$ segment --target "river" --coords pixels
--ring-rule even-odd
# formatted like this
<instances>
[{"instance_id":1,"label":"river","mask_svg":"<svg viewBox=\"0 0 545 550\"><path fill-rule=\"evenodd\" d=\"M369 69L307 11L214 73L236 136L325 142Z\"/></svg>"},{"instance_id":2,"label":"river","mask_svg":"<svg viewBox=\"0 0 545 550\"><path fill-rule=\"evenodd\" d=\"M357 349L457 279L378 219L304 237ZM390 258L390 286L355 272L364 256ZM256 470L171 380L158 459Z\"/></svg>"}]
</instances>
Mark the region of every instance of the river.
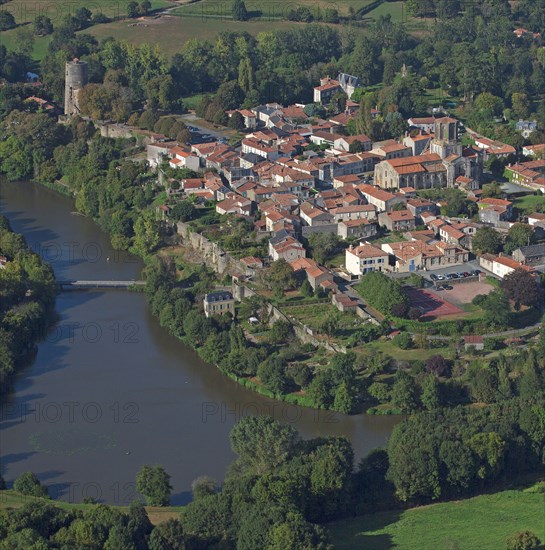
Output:
<instances>
[{"instance_id":1,"label":"river","mask_svg":"<svg viewBox=\"0 0 545 550\"><path fill-rule=\"evenodd\" d=\"M221 374L215 367L203 363L193 351L168 334L151 314L143 294L120 290L96 291L78 291L60 292L55 306L60 320L39 344L36 358L16 376L13 393L8 396L0 415L0 445L2 474L9 484L24 471L33 471L48 486L53 497L75 502L91 497L112 504L126 504L134 498L134 477L143 464L160 464L172 475L173 505L190 501L192 480L204 474L222 481L227 467L235 457L230 448L228 434L235 422L244 414L270 414L280 421L292 423L304 437L344 435L352 441L357 459L386 442L397 418L361 415L352 417L275 402L245 389ZM10 220L13 230L24 235L30 246L50 262L58 279L107 280L130 280L139 278L143 264L136 258L115 252L110 246L108 237L90 220L77 214L72 200L34 183L12 183L1 180L0 185L0 212Z\"/></svg>"}]
</instances>

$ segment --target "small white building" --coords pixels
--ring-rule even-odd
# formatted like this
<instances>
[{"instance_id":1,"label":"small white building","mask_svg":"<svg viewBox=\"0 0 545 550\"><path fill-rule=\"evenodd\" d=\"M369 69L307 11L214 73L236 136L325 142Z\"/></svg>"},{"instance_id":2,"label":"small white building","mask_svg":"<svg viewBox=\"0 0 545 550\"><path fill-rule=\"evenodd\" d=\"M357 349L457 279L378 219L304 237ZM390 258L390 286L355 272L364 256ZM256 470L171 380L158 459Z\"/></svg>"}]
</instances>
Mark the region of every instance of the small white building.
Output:
<instances>
[{"instance_id":1,"label":"small white building","mask_svg":"<svg viewBox=\"0 0 545 550\"><path fill-rule=\"evenodd\" d=\"M386 271L389 259L389 254L380 248L374 246L369 243L363 243L356 247L351 246L346 250L345 259L345 265L346 269L351 275L360 276L366 273L374 271Z\"/></svg>"}]
</instances>

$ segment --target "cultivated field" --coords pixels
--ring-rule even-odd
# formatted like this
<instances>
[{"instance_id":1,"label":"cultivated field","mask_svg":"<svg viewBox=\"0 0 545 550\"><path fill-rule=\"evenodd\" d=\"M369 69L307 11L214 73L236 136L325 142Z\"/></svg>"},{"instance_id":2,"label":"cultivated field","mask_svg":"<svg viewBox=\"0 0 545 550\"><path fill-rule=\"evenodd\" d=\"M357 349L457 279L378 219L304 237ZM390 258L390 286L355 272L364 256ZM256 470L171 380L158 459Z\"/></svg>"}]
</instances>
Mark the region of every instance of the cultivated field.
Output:
<instances>
[{"instance_id":1,"label":"cultivated field","mask_svg":"<svg viewBox=\"0 0 545 550\"><path fill-rule=\"evenodd\" d=\"M281 21L250 21L242 23L235 21L210 18L190 18L171 16L163 16L157 19L149 19L145 20L146 27L129 27L129 21L119 21L92 27L84 31L100 39L112 36L119 40L124 40L136 44L149 43L153 45L157 44L165 54L172 55L180 51L184 43L188 40L194 38L214 40L221 31L239 31L243 30L255 36L261 32L293 27L304 24Z\"/></svg>"}]
</instances>

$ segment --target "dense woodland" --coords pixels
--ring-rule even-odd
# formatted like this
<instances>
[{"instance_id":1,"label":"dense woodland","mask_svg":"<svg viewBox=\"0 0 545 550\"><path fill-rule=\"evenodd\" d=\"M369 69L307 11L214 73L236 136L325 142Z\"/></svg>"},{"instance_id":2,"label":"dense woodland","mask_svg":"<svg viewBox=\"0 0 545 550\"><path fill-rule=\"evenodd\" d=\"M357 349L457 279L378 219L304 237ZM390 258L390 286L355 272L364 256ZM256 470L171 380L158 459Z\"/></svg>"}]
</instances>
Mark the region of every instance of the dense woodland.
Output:
<instances>
[{"instance_id":1,"label":"dense woodland","mask_svg":"<svg viewBox=\"0 0 545 550\"><path fill-rule=\"evenodd\" d=\"M0 254L7 262L0 270L0 393L9 390L11 378L18 368L24 364L24 360L33 349L37 340L42 336L51 319L56 293L54 276L50 267L42 260L40 256L29 249L23 237L11 231L7 219L0 215Z\"/></svg>"}]
</instances>

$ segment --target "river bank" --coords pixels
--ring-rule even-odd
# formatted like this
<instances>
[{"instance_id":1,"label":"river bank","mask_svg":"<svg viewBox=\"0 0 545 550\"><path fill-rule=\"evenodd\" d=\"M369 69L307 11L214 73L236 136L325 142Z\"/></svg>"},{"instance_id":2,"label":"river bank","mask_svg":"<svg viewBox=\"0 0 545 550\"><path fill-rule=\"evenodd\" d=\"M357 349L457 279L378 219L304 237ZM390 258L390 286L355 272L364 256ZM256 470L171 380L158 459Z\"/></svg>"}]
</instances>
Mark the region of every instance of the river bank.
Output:
<instances>
[{"instance_id":1,"label":"river bank","mask_svg":"<svg viewBox=\"0 0 545 550\"><path fill-rule=\"evenodd\" d=\"M221 480L233 458L227 435L237 420L247 415L269 415L282 422L293 424L304 437L346 436L352 443L357 461L375 447L384 446L393 427L398 421L397 417L348 416L332 412L303 408L269 399L246 389L201 360L198 355L166 332L152 314L142 293L118 291L71 291L57 296L58 324L39 345L35 361L15 377L14 388L2 413L2 472L8 482L25 471L33 471L50 486L52 497L78 503L86 496L99 496L100 500L114 504L129 504L136 474L143 464L161 463L171 475L174 488L173 504L182 504L190 500L191 482L201 474ZM75 210L73 201L37 184L4 182L0 182L0 212L8 217L14 230L25 235L30 246L51 264L57 278L120 280L138 279L143 265L138 258L112 249L109 239L89 218L70 214Z\"/></svg>"}]
</instances>

